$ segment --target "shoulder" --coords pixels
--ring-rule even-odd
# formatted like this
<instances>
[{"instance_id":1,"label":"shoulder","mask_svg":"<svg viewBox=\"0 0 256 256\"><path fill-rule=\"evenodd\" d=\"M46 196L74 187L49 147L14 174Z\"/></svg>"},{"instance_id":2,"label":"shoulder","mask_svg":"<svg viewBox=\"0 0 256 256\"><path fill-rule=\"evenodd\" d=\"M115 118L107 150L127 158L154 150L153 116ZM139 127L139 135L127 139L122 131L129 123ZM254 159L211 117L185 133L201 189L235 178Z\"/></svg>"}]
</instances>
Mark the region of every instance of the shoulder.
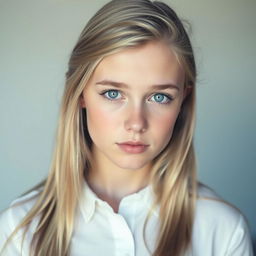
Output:
<instances>
[{"instance_id":1,"label":"shoulder","mask_svg":"<svg viewBox=\"0 0 256 256\"><path fill-rule=\"evenodd\" d=\"M218 251L219 255L238 255L236 251L249 252L241 255L252 255L250 234L247 222L244 216L239 209L224 200L210 188L199 182L198 191L198 197L196 205L194 228L194 232L193 235L195 240L205 241L209 248L212 250Z\"/></svg>"},{"instance_id":2,"label":"shoulder","mask_svg":"<svg viewBox=\"0 0 256 256\"><path fill-rule=\"evenodd\" d=\"M243 216L240 210L220 197L214 190L207 186L201 183L199 183L198 188L198 195L196 207L196 217L200 217L201 222L203 220L207 221L211 220L211 224L216 224L224 222L229 224L233 223L234 224L238 222L241 217L243 217Z\"/></svg>"},{"instance_id":3,"label":"shoulder","mask_svg":"<svg viewBox=\"0 0 256 256\"><path fill-rule=\"evenodd\" d=\"M19 197L11 202L10 206L4 210L0 214L0 250L7 239L28 213L31 210L35 203L41 190L34 190L30 192L25 195ZM20 243L23 232L23 228L16 233L15 237L9 245L8 243L8 251L14 255L18 251L20 247ZM37 218L32 221L29 227L28 232L26 235L26 239L31 239L34 230L36 226Z\"/></svg>"},{"instance_id":4,"label":"shoulder","mask_svg":"<svg viewBox=\"0 0 256 256\"><path fill-rule=\"evenodd\" d=\"M31 209L35 203L41 190L33 190L27 194L19 197L12 201L9 207L0 213L0 223L9 223L11 227L12 226L13 226L23 219L25 216Z\"/></svg>"}]
</instances>

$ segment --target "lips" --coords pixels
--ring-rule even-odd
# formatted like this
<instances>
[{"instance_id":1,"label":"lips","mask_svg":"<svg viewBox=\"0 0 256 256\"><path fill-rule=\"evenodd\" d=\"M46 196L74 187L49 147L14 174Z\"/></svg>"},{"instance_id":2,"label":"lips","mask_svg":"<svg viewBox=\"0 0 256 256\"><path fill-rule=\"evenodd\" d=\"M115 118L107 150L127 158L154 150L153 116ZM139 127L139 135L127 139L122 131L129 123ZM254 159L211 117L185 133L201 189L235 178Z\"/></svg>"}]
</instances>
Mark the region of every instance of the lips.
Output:
<instances>
[{"instance_id":1,"label":"lips","mask_svg":"<svg viewBox=\"0 0 256 256\"><path fill-rule=\"evenodd\" d=\"M134 142L136 141L126 141L128 142L117 143L120 145L124 145L139 146L148 146L146 144L138 141Z\"/></svg>"},{"instance_id":2,"label":"lips","mask_svg":"<svg viewBox=\"0 0 256 256\"><path fill-rule=\"evenodd\" d=\"M138 142L130 141L126 141L128 142L118 143L117 144L121 150L125 152L126 153L136 154L145 152L147 149L149 145L145 144L142 142L136 141Z\"/></svg>"}]
</instances>

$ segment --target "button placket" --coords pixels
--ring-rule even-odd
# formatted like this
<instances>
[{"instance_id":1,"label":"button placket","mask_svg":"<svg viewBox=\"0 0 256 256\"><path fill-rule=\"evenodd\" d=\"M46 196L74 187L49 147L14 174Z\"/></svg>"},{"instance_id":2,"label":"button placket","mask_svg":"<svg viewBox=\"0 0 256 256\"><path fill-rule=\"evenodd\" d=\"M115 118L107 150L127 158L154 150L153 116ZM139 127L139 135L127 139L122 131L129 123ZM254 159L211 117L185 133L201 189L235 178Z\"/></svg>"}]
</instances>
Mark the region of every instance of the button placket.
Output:
<instances>
[{"instance_id":1,"label":"button placket","mask_svg":"<svg viewBox=\"0 0 256 256\"><path fill-rule=\"evenodd\" d=\"M114 240L116 250L114 255L117 256L134 256L135 254L135 245L133 236L131 231L126 221L122 215L118 214L112 214L109 219Z\"/></svg>"}]
</instances>

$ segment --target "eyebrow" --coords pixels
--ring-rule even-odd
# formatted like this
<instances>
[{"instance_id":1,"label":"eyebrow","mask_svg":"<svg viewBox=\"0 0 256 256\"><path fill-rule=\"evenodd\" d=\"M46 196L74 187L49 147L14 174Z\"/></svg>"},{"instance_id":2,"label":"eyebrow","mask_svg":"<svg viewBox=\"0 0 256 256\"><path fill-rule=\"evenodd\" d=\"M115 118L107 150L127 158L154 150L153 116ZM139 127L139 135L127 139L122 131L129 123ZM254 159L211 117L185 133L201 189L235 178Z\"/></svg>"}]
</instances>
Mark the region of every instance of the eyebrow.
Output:
<instances>
[{"instance_id":1,"label":"eyebrow","mask_svg":"<svg viewBox=\"0 0 256 256\"><path fill-rule=\"evenodd\" d=\"M110 80L103 80L95 83L97 84L106 86L110 86L108 85L118 88L128 88L130 87L126 84L121 82L118 82ZM175 85L171 83L169 83L167 84L152 85L151 88L154 89L161 89L159 90L168 89L177 89L178 91L180 90L179 86Z\"/></svg>"}]
</instances>

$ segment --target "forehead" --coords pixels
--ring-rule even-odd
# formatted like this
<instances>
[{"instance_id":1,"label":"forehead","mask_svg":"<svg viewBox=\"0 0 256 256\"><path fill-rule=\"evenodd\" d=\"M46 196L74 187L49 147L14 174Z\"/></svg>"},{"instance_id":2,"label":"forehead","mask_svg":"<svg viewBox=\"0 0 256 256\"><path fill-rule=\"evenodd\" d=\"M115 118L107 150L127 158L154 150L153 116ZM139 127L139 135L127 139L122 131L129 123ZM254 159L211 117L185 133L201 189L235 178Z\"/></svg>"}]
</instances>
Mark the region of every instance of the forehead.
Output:
<instances>
[{"instance_id":1,"label":"forehead","mask_svg":"<svg viewBox=\"0 0 256 256\"><path fill-rule=\"evenodd\" d=\"M172 83L178 85L182 85L184 82L184 72L178 61L176 56L172 49L166 44L162 42L149 42L149 43L132 48L127 48L119 52L106 57L101 61L93 73L92 80L96 81L97 80L111 80L125 83L129 85L139 85L143 86L154 84Z\"/></svg>"}]
</instances>

